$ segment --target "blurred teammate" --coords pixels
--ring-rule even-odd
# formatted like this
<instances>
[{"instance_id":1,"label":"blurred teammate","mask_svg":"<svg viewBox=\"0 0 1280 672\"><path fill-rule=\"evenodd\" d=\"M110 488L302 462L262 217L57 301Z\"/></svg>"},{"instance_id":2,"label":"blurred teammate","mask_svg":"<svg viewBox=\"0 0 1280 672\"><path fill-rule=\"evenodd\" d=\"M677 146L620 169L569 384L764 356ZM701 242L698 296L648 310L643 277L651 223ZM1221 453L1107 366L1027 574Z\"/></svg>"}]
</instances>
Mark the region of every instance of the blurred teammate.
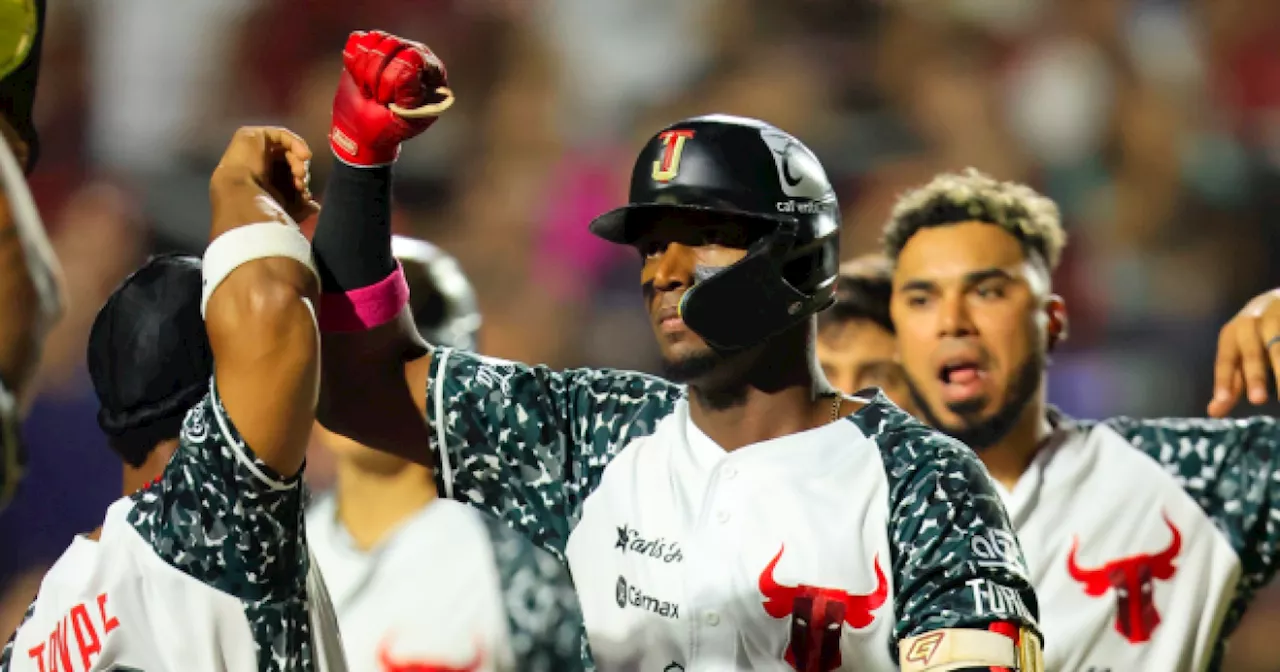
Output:
<instances>
[{"instance_id":1,"label":"blurred teammate","mask_svg":"<svg viewBox=\"0 0 1280 672\"><path fill-rule=\"evenodd\" d=\"M425 47L379 33L356 33L347 44L330 145L339 158L313 242L324 285L322 323L326 387L321 417L327 426L371 446L421 458L428 448L438 489L499 517L547 549L568 558L596 664L602 669L683 670L747 669L844 670L936 669L1036 668L1035 601L999 500L971 452L918 424L884 398L847 399L829 386L813 354L816 312L831 304L837 267L838 206L817 158L796 139L762 122L723 115L685 120L659 133L643 149L632 178L631 205L596 219L591 230L608 240L634 246L644 260L640 284L671 376L688 382L688 388L640 373L592 369L553 371L440 346L422 347L412 330L389 236L390 167L403 141L423 131L431 120L399 114L441 93L444 69Z\"/></svg>"},{"instance_id":2,"label":"blurred teammate","mask_svg":"<svg viewBox=\"0 0 1280 672\"><path fill-rule=\"evenodd\" d=\"M1027 556L1041 604L1047 642L1046 667L1052 670L1218 670L1225 643L1257 590L1273 577L1280 537L1280 429L1272 417L1241 420L1115 418L1098 422L1071 419L1045 403L1044 375L1048 354L1067 336L1067 307L1051 290L1050 277L1066 242L1057 207L1030 189L973 172L942 176L901 198L884 233L887 253L896 260L892 313L907 378L923 418L975 449L998 481ZM1252 401L1266 400L1267 348L1274 362L1280 353L1280 306L1273 291L1258 298L1222 331L1213 415L1226 414L1240 393L1242 360Z\"/></svg>"},{"instance_id":3,"label":"blurred teammate","mask_svg":"<svg viewBox=\"0 0 1280 672\"><path fill-rule=\"evenodd\" d=\"M4 311L0 316L0 509L13 497L24 463L19 437L20 420L33 392L32 385L45 337L64 311L60 270L25 178L34 167L38 154L38 140L32 116L43 38L45 0L13 0L0 9L0 187L0 303Z\"/></svg>"},{"instance_id":4,"label":"blurred teammate","mask_svg":"<svg viewBox=\"0 0 1280 672\"><path fill-rule=\"evenodd\" d=\"M130 277L110 299L95 323L89 363L103 408L99 421L126 462L126 496L110 506L101 529L77 538L46 575L25 620L0 657L0 670L40 672L79 670L345 670L335 622L317 572L311 572L303 529L301 470L318 387L318 339L310 302L317 288L306 240L291 222L314 208L305 191L307 145L282 129L240 129L212 177L212 241L200 265L192 258L159 257Z\"/></svg>"},{"instance_id":5,"label":"blurred teammate","mask_svg":"<svg viewBox=\"0 0 1280 672\"><path fill-rule=\"evenodd\" d=\"M336 490L318 499L307 514L308 539L332 597L352 671L542 670L567 672L581 668L581 615L568 572L556 559L492 517L450 500L438 500L430 469L393 455L368 448L321 429L321 438L337 457ZM417 330L431 342L473 351L480 320L470 283L452 258L426 242L396 235L392 248L407 278L411 310ZM543 617L529 619L524 604L546 605Z\"/></svg>"},{"instance_id":6,"label":"blurred teammate","mask_svg":"<svg viewBox=\"0 0 1280 672\"><path fill-rule=\"evenodd\" d=\"M889 308L892 283L892 265L879 255L866 255L842 265L836 283L835 304L818 315L817 357L828 380L847 395L871 387L878 387L897 405L910 413L914 411L897 356L897 348Z\"/></svg>"}]
</instances>

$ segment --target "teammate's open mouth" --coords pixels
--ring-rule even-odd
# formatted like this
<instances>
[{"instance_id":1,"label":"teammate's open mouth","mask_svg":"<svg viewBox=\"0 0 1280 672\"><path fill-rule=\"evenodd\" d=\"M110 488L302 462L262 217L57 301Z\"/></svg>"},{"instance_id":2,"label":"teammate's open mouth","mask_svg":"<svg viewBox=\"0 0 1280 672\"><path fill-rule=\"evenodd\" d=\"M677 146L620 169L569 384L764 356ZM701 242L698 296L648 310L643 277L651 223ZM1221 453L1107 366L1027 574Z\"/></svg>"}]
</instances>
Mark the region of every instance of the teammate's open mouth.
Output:
<instances>
[{"instance_id":1,"label":"teammate's open mouth","mask_svg":"<svg viewBox=\"0 0 1280 672\"><path fill-rule=\"evenodd\" d=\"M958 357L949 360L942 365L939 370L939 378L942 384L942 391L945 403L950 403L966 401L972 399L980 394L987 377L987 373L977 358L969 357Z\"/></svg>"}]
</instances>

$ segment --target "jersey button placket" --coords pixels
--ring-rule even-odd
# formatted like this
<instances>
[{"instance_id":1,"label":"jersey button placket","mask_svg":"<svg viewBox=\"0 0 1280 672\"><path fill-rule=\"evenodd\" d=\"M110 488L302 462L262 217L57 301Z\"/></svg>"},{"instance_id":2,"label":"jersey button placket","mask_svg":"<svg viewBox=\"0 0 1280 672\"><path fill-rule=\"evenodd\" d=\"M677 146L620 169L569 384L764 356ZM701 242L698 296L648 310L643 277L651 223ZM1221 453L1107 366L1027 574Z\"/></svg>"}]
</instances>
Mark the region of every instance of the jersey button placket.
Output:
<instances>
[{"instance_id":1,"label":"jersey button placket","mask_svg":"<svg viewBox=\"0 0 1280 672\"><path fill-rule=\"evenodd\" d=\"M742 476L738 468L729 464L723 464L710 481L703 507L703 517L698 529L694 534L700 551L697 569L689 574L689 594L698 596L694 601L697 607L692 613L694 634L694 651L688 669L722 669L726 661L736 660L737 638L731 614L725 612L722 606L732 602L736 579L728 568L734 566L737 544L730 524L735 503L736 482Z\"/></svg>"}]
</instances>

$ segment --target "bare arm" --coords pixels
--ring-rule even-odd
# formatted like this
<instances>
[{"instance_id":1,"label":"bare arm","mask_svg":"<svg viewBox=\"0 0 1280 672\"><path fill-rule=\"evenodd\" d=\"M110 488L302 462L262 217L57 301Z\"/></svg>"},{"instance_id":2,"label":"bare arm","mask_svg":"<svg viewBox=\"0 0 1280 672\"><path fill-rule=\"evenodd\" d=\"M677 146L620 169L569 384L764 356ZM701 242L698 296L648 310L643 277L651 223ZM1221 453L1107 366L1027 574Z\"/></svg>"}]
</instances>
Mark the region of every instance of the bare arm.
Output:
<instances>
[{"instance_id":1,"label":"bare arm","mask_svg":"<svg viewBox=\"0 0 1280 672\"><path fill-rule=\"evenodd\" d=\"M350 333L326 333L322 335L323 372L320 403L317 412L318 419L325 427L370 447L430 466L429 431L426 416L426 390L432 350L423 344L406 309L397 320L369 331Z\"/></svg>"},{"instance_id":2,"label":"bare arm","mask_svg":"<svg viewBox=\"0 0 1280 672\"><path fill-rule=\"evenodd\" d=\"M265 464L286 477L297 473L302 465L315 413L319 376L319 340L312 308L319 292L312 270L298 261L281 256L249 261L230 273L210 296L205 319L215 362L215 380L221 398L234 425L247 444ZM294 215L304 215L311 205L305 185L306 166L311 152L301 140L283 129L249 128L238 131L211 181L214 238L236 228L260 222L279 222L283 227L292 221L273 204L279 202ZM271 180L273 169L278 175L282 161L288 164L293 180Z\"/></svg>"}]
</instances>

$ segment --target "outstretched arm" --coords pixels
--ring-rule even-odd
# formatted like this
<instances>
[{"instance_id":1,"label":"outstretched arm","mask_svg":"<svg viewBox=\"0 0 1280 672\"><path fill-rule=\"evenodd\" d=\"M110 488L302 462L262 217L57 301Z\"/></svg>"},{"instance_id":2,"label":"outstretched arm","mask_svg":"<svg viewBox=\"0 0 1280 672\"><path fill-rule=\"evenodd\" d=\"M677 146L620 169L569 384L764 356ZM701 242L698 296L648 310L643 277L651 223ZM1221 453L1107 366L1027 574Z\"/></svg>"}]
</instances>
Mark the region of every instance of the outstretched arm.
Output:
<instances>
[{"instance_id":1,"label":"outstretched arm","mask_svg":"<svg viewBox=\"0 0 1280 672\"><path fill-rule=\"evenodd\" d=\"M314 419L319 380L319 343L313 308L319 290L305 238L297 230L294 217L305 217L314 210L306 184L310 150L300 138L285 129L256 127L239 129L209 183L213 207L211 243L204 260L206 325L214 357L216 390L241 438L268 467L287 477L299 472Z\"/></svg>"}]
</instances>

